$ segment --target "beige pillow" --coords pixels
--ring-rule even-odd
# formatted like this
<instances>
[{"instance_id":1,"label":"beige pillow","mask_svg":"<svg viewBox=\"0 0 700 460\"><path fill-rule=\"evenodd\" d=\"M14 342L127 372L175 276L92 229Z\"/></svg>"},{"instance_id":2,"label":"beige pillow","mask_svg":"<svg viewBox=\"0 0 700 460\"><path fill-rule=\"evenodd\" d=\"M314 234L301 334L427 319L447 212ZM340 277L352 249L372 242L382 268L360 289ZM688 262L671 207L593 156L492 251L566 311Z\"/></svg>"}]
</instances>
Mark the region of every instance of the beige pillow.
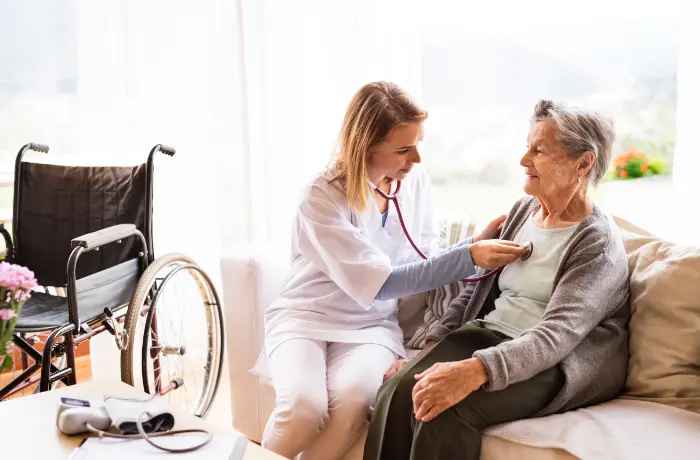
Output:
<instances>
[{"instance_id":1,"label":"beige pillow","mask_svg":"<svg viewBox=\"0 0 700 460\"><path fill-rule=\"evenodd\" d=\"M700 413L700 247L693 247L677 245L648 236L637 235L626 231L621 231L629 259L631 304L629 367L624 397L660 403Z\"/></svg>"},{"instance_id":2,"label":"beige pillow","mask_svg":"<svg viewBox=\"0 0 700 460\"><path fill-rule=\"evenodd\" d=\"M424 292L398 299L398 321L403 333L403 337L404 341L411 339L419 328L423 324L423 320L427 306L427 293Z\"/></svg>"}]
</instances>

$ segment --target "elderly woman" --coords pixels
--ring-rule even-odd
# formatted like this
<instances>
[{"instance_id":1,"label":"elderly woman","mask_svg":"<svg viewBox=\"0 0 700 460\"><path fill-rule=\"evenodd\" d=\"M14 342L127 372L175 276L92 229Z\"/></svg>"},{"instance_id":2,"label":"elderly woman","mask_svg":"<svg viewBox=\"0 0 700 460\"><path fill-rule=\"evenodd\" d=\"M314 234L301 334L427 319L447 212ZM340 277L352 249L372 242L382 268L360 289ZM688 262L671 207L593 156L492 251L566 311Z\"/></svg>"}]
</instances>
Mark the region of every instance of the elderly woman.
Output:
<instances>
[{"instance_id":1,"label":"elderly woman","mask_svg":"<svg viewBox=\"0 0 700 460\"><path fill-rule=\"evenodd\" d=\"M622 242L603 212L594 204L587 190L602 180L609 165L614 136L611 123L600 116L543 100L535 106L526 152L521 161L526 173L525 191L529 196L515 203L503 227L501 238L521 243L533 242L534 248L529 259L508 265L498 276L471 285L450 304L441 322L430 328L426 350L409 362L397 361L387 373L388 379L379 391L365 448L364 459L479 459L482 430L493 425L524 418L552 414L613 399L623 388L628 361L628 340L626 328L629 317L627 260Z\"/></svg>"}]
</instances>

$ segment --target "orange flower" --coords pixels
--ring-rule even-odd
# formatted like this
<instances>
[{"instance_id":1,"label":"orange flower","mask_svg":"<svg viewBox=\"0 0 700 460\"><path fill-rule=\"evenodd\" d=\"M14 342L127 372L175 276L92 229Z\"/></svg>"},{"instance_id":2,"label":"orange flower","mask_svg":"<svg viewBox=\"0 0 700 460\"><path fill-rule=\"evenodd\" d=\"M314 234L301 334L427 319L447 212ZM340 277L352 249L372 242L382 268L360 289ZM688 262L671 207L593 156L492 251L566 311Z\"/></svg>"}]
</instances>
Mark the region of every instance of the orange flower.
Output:
<instances>
[{"instance_id":1,"label":"orange flower","mask_svg":"<svg viewBox=\"0 0 700 460\"><path fill-rule=\"evenodd\" d=\"M620 177L624 179L628 177L628 172L626 170L622 170L619 175L620 175Z\"/></svg>"},{"instance_id":2,"label":"orange flower","mask_svg":"<svg viewBox=\"0 0 700 460\"><path fill-rule=\"evenodd\" d=\"M645 163L641 165L640 170L642 173L646 173L646 172L648 169L648 163Z\"/></svg>"}]
</instances>

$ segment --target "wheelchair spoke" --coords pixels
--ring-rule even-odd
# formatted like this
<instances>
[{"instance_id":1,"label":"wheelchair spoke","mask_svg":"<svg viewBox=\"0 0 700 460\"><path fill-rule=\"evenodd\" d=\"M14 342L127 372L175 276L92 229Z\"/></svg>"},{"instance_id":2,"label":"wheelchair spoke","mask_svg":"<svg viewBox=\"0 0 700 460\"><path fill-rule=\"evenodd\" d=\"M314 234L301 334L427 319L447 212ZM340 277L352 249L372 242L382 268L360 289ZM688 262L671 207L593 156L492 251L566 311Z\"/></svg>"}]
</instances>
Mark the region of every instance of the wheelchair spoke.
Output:
<instances>
[{"instance_id":1,"label":"wheelchair spoke","mask_svg":"<svg viewBox=\"0 0 700 460\"><path fill-rule=\"evenodd\" d=\"M154 380L153 393L159 392L161 389L162 376L161 367L161 361L159 356L160 352L158 350L154 355L153 350L157 350L160 348L158 346L154 347L152 346L150 355L153 360L153 374ZM150 336L150 344L159 344L161 343L158 338L158 335L153 326L150 329L151 338Z\"/></svg>"},{"instance_id":2,"label":"wheelchair spoke","mask_svg":"<svg viewBox=\"0 0 700 460\"><path fill-rule=\"evenodd\" d=\"M218 385L223 347L221 324L221 315L218 299L208 278L194 265L177 260L170 263L154 263L149 269L152 273L137 296L138 304L130 306L133 326L130 332L134 337L134 342L129 351L140 365L132 365L130 370L142 372L140 376L146 390L151 394L162 393L174 407L205 417L209 410ZM182 380L182 386L172 384ZM139 317L134 324L134 314Z\"/></svg>"}]
</instances>

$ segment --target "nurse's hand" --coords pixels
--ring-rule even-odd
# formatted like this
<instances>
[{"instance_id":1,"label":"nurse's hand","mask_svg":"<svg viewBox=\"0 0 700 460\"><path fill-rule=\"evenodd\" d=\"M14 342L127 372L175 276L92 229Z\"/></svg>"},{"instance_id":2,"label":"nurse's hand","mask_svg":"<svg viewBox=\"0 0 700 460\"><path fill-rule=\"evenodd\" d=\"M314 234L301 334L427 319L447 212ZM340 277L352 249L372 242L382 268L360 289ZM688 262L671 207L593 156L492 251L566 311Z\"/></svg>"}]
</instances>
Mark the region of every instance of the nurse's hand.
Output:
<instances>
[{"instance_id":1,"label":"nurse's hand","mask_svg":"<svg viewBox=\"0 0 700 460\"><path fill-rule=\"evenodd\" d=\"M511 263L523 256L526 250L517 243L511 241L491 239L479 241L470 245L469 250L474 264L479 267L492 270Z\"/></svg>"},{"instance_id":2,"label":"nurse's hand","mask_svg":"<svg viewBox=\"0 0 700 460\"><path fill-rule=\"evenodd\" d=\"M388 380L400 370L402 366L406 364L410 360L406 359L401 359L394 362L386 372L384 375L383 381L385 382ZM421 356L428 351L428 350L438 343L434 341L428 341L424 347L415 358L417 358Z\"/></svg>"},{"instance_id":3,"label":"nurse's hand","mask_svg":"<svg viewBox=\"0 0 700 460\"><path fill-rule=\"evenodd\" d=\"M475 243L479 241L492 239L497 238L500 234L502 228L507 216L506 215L502 215L490 222L483 230L480 234L473 237L473 242Z\"/></svg>"},{"instance_id":4,"label":"nurse's hand","mask_svg":"<svg viewBox=\"0 0 700 460\"><path fill-rule=\"evenodd\" d=\"M406 359L402 359L395 361L385 373L383 378L383 382L386 382L388 380L399 371L402 366L408 362L408 360Z\"/></svg>"}]
</instances>

